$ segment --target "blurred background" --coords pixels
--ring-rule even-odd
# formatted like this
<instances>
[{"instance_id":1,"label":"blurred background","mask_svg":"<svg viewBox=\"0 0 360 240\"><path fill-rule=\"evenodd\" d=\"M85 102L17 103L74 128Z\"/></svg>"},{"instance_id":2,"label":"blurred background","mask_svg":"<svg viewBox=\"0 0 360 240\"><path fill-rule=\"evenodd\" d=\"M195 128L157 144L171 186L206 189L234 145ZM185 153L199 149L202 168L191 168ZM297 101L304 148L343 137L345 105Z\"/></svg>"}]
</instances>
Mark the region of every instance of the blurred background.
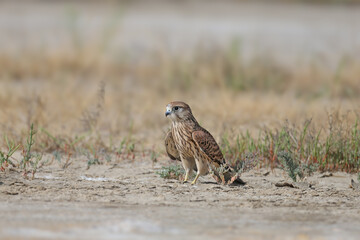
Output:
<instances>
[{"instance_id":1,"label":"blurred background","mask_svg":"<svg viewBox=\"0 0 360 240\"><path fill-rule=\"evenodd\" d=\"M104 149L111 151L124 147L144 151L151 149L157 153L164 153L163 138L170 124L164 116L166 103L175 100L186 101L192 108L195 116L219 141L225 132L239 134L247 132L256 137L260 130L279 128L287 118L290 123L302 125L307 119L312 119L313 128L325 128L334 115L344 122L354 123L358 116L360 99L360 2L351 0L233 1L84 1L48 0L0 1L0 131L17 142L23 142L31 124L35 125L38 132L36 147L38 151L51 152L63 145L88 149Z\"/></svg>"}]
</instances>

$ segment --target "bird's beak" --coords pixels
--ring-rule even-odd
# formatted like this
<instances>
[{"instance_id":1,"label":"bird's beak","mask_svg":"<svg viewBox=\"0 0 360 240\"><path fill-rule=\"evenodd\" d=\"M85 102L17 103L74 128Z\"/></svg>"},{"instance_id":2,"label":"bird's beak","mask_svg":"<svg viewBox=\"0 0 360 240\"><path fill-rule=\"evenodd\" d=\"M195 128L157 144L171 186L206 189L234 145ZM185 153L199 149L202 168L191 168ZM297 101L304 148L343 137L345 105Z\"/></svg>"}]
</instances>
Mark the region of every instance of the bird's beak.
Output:
<instances>
[{"instance_id":1,"label":"bird's beak","mask_svg":"<svg viewBox=\"0 0 360 240\"><path fill-rule=\"evenodd\" d=\"M165 115L166 117L172 113L172 110L170 106L167 106L166 109Z\"/></svg>"}]
</instances>

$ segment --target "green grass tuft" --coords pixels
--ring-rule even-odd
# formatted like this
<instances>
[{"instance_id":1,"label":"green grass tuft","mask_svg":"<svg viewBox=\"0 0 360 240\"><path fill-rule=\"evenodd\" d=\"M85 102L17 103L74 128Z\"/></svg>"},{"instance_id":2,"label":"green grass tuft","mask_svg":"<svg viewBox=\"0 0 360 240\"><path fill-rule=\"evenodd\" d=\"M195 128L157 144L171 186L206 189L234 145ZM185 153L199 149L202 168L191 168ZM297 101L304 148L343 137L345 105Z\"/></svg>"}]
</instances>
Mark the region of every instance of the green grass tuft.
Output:
<instances>
[{"instance_id":1,"label":"green grass tuft","mask_svg":"<svg viewBox=\"0 0 360 240\"><path fill-rule=\"evenodd\" d=\"M27 177L28 170L27 169L29 165L31 166L32 178L34 178L34 176L37 170L39 162L40 162L42 158L42 154L38 153L32 152L32 148L35 143L35 141L34 137L37 132L34 129L34 124L31 124L30 130L27 139L25 146L24 144L23 155L23 159L20 165L21 165L24 171L23 173L24 177Z\"/></svg>"},{"instance_id":2,"label":"green grass tuft","mask_svg":"<svg viewBox=\"0 0 360 240\"><path fill-rule=\"evenodd\" d=\"M288 173L289 177L295 182L297 181L297 177L301 178L299 179L303 178L303 175L301 171L300 172L300 167L298 163L294 160L288 152L283 151L278 153L278 158L280 161L282 165L284 170Z\"/></svg>"},{"instance_id":3,"label":"green grass tuft","mask_svg":"<svg viewBox=\"0 0 360 240\"><path fill-rule=\"evenodd\" d=\"M311 120L307 120L302 127L297 127L286 122L280 129L270 130L266 129L260 132L257 138L252 137L249 133L229 136L225 133L220 144L223 154L233 168L241 168L241 165L248 160L248 156L253 155L258 159L257 166L260 167L280 168L284 167L289 171L292 179L296 179L296 174L309 175L316 170L325 171L336 171L357 172L360 167L360 138L359 119L352 125L344 123L347 122L334 114L329 116L329 124L328 129L315 130L315 127L311 124Z\"/></svg>"},{"instance_id":4,"label":"green grass tuft","mask_svg":"<svg viewBox=\"0 0 360 240\"><path fill-rule=\"evenodd\" d=\"M185 172L181 165L172 165L171 166L163 167L158 171L156 172L161 178L168 179L179 179L180 177L181 176L185 174Z\"/></svg>"},{"instance_id":5,"label":"green grass tuft","mask_svg":"<svg viewBox=\"0 0 360 240\"><path fill-rule=\"evenodd\" d=\"M0 151L0 169L1 171L5 171L5 168L10 164L14 166L14 165L10 159L10 158L14 153L20 146L20 144L17 145L13 142L8 140L7 136L5 134L4 138L6 142L8 150L7 153Z\"/></svg>"}]
</instances>

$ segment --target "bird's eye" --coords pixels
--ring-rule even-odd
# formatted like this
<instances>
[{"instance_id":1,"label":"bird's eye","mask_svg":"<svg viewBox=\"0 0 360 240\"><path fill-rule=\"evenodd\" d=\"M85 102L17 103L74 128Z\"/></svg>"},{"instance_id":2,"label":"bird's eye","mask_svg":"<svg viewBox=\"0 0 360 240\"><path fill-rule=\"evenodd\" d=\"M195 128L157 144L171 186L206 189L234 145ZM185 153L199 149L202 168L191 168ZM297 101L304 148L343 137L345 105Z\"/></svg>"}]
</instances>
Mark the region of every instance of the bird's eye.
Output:
<instances>
[{"instance_id":1,"label":"bird's eye","mask_svg":"<svg viewBox=\"0 0 360 240\"><path fill-rule=\"evenodd\" d=\"M180 108L176 106L175 108L174 106L174 109L175 111L179 109Z\"/></svg>"}]
</instances>

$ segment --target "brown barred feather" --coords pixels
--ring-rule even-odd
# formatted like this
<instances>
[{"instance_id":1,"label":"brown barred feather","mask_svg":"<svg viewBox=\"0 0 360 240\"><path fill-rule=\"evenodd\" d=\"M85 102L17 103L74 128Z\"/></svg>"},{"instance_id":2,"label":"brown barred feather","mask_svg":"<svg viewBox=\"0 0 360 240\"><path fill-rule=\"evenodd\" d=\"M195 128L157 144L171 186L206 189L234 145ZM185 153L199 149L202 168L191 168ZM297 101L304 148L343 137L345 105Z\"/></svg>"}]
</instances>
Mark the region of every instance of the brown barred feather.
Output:
<instances>
[{"instance_id":1,"label":"brown barred feather","mask_svg":"<svg viewBox=\"0 0 360 240\"><path fill-rule=\"evenodd\" d=\"M176 160L181 161L179 152L178 151L176 148L174 140L172 136L172 132L170 131L169 131L166 136L165 141L166 151L168 155L172 160Z\"/></svg>"},{"instance_id":2,"label":"brown barred feather","mask_svg":"<svg viewBox=\"0 0 360 240\"><path fill-rule=\"evenodd\" d=\"M218 145L212 135L205 129L199 126L196 126L197 130L192 133L192 137L197 145L210 159L213 163L217 165L216 167L218 167L225 163L225 161L222 153Z\"/></svg>"}]
</instances>

